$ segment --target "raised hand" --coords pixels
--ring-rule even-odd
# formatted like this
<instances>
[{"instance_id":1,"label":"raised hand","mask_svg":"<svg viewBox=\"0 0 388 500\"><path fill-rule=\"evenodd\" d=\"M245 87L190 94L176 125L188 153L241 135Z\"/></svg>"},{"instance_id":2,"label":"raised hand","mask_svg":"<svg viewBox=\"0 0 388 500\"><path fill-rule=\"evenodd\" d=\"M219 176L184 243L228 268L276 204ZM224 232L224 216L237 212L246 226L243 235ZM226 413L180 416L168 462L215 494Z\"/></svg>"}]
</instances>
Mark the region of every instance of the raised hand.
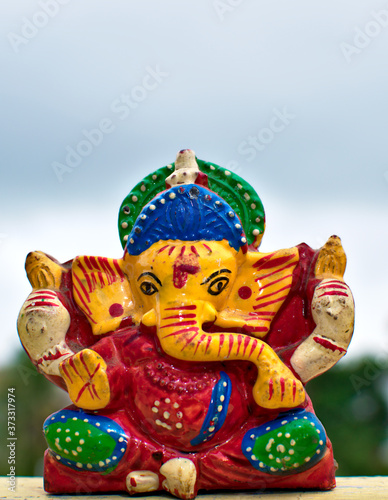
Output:
<instances>
[{"instance_id":1,"label":"raised hand","mask_svg":"<svg viewBox=\"0 0 388 500\"><path fill-rule=\"evenodd\" d=\"M312 302L312 314L316 327L312 333L296 350L291 359L292 366L305 382L326 371L345 355L352 336L354 323L354 304L352 295L347 285L341 279L329 278L322 281L315 290Z\"/></svg>"},{"instance_id":2,"label":"raised hand","mask_svg":"<svg viewBox=\"0 0 388 500\"><path fill-rule=\"evenodd\" d=\"M19 314L18 323L18 330L21 341L24 347L31 358L37 365L40 370L51 375L59 375L58 366L60 362L73 353L67 345L65 339L66 333L70 324L70 314L60 301L56 292L49 289L39 289L32 292L23 305Z\"/></svg>"}]
</instances>

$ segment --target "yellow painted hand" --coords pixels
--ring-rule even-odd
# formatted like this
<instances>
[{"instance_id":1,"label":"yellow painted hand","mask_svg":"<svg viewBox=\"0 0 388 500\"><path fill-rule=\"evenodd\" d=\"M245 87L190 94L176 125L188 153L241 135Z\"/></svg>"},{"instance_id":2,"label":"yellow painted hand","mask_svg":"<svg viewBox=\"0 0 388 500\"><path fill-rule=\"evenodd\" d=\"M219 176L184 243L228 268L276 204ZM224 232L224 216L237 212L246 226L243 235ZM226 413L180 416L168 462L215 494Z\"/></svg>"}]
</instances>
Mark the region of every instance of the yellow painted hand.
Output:
<instances>
[{"instance_id":1,"label":"yellow painted hand","mask_svg":"<svg viewBox=\"0 0 388 500\"><path fill-rule=\"evenodd\" d=\"M272 356L270 356L260 363L258 378L253 389L256 402L261 406L266 408L273 409L285 407L290 408L298 406L305 401L305 393L303 385L279 359L268 359Z\"/></svg>"},{"instance_id":2,"label":"yellow painted hand","mask_svg":"<svg viewBox=\"0 0 388 500\"><path fill-rule=\"evenodd\" d=\"M60 366L60 372L67 386L68 392L71 399L75 405L83 409L94 410L103 408L109 403L110 397L110 390L108 378L106 372L106 364L102 357L91 349L85 349L66 359Z\"/></svg>"}]
</instances>

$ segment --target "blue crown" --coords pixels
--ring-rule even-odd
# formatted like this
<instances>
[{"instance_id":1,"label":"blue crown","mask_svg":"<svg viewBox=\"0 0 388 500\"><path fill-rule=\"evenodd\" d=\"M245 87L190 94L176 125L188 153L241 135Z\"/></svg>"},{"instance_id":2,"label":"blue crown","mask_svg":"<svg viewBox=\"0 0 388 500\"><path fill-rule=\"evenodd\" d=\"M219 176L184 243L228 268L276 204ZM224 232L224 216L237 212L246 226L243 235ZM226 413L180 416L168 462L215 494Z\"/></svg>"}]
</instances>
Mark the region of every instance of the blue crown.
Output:
<instances>
[{"instance_id":1,"label":"blue crown","mask_svg":"<svg viewBox=\"0 0 388 500\"><path fill-rule=\"evenodd\" d=\"M186 184L173 187L159 194L143 208L137 219L127 240L127 250L130 255L139 255L156 242L170 240L195 241L201 240L210 241L216 241L227 240L230 246L237 251L248 244L240 220L230 205L215 193L202 186L194 184Z\"/></svg>"}]
</instances>

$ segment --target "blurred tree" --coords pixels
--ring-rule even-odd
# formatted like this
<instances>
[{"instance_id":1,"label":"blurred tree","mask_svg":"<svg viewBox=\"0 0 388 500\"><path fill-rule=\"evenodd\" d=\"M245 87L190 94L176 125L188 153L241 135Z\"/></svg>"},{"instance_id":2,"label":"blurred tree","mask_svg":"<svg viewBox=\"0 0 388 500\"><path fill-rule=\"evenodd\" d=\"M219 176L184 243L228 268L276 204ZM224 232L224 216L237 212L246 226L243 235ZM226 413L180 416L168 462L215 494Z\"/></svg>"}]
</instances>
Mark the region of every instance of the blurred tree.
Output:
<instances>
[{"instance_id":1,"label":"blurred tree","mask_svg":"<svg viewBox=\"0 0 388 500\"><path fill-rule=\"evenodd\" d=\"M0 427L3 444L8 436L7 431L7 392L9 388L15 388L14 394L16 401L16 475L23 476L43 475L43 455L46 445L42 430L43 423L48 415L71 403L66 393L52 384L42 375L37 372L24 351L21 350L13 363L3 367L0 371ZM7 446L0 446L0 475L5 475L9 472L8 455L8 450Z\"/></svg>"},{"instance_id":2,"label":"blurred tree","mask_svg":"<svg viewBox=\"0 0 388 500\"><path fill-rule=\"evenodd\" d=\"M338 475L343 476L388 475L388 403L387 399L388 359L364 358L354 362L340 364L316 379L307 384L307 390L313 402L315 411L326 429L327 433L333 444L334 455L339 465Z\"/></svg>"}]
</instances>

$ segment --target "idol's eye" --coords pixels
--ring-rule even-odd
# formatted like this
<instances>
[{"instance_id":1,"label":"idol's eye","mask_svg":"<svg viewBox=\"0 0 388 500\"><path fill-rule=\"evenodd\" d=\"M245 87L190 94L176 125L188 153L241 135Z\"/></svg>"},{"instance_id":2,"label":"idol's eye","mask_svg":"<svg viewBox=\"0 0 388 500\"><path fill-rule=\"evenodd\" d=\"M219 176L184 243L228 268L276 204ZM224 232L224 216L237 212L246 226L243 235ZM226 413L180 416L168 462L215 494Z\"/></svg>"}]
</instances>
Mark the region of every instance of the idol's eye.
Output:
<instances>
[{"instance_id":1,"label":"idol's eye","mask_svg":"<svg viewBox=\"0 0 388 500\"><path fill-rule=\"evenodd\" d=\"M140 289L142 292L144 294L149 296L155 294L157 291L158 293L158 288L151 282L147 281L143 281L141 285L140 284Z\"/></svg>"},{"instance_id":2,"label":"idol's eye","mask_svg":"<svg viewBox=\"0 0 388 500\"><path fill-rule=\"evenodd\" d=\"M214 295L219 295L227 286L229 282L229 278L224 276L220 276L213 280L209 285L207 290L209 294Z\"/></svg>"},{"instance_id":3,"label":"idol's eye","mask_svg":"<svg viewBox=\"0 0 388 500\"><path fill-rule=\"evenodd\" d=\"M149 296L155 294L159 290L155 284L151 281L143 281L140 286L140 291L141 289L142 293ZM161 286L162 286L162 284L158 277L152 272L148 271L145 272L144 272L138 277L137 281L140 281L142 277L150 277L157 283Z\"/></svg>"}]
</instances>

